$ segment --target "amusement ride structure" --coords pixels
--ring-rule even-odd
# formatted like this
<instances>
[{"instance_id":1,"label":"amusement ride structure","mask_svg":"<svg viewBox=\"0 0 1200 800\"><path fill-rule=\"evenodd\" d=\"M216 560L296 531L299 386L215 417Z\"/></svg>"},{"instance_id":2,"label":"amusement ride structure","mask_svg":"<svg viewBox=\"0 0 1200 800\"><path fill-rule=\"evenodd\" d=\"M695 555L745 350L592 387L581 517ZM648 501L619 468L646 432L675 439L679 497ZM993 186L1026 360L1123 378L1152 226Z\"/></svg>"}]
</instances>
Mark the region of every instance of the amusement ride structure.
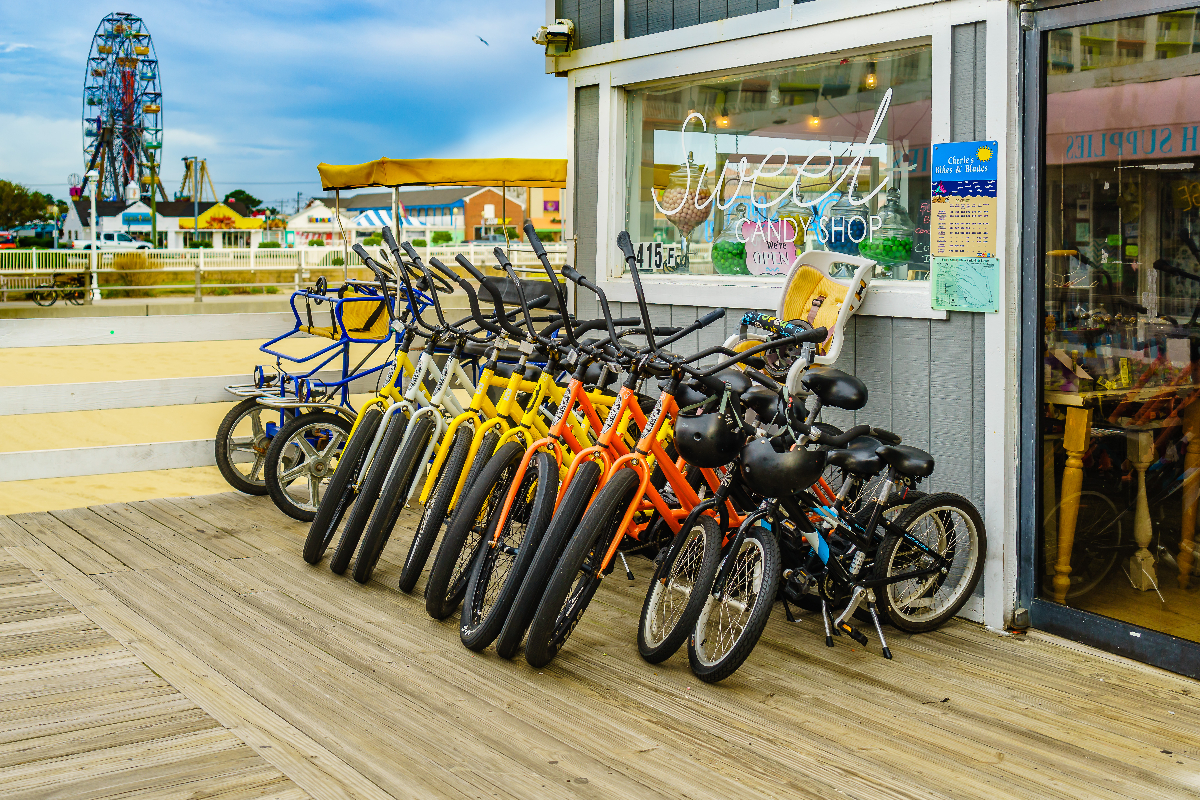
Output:
<instances>
[{"instance_id":1,"label":"amusement ride structure","mask_svg":"<svg viewBox=\"0 0 1200 800\"><path fill-rule=\"evenodd\" d=\"M105 200L149 194L153 201L156 186L166 201L158 172L163 136L162 96L159 78L159 64L150 35L143 20L138 16L126 13L111 13L102 20L93 37L86 70L83 97L83 145L86 175L94 172L99 176L98 195ZM85 175L81 193L87 190L88 179Z\"/></svg>"}]
</instances>

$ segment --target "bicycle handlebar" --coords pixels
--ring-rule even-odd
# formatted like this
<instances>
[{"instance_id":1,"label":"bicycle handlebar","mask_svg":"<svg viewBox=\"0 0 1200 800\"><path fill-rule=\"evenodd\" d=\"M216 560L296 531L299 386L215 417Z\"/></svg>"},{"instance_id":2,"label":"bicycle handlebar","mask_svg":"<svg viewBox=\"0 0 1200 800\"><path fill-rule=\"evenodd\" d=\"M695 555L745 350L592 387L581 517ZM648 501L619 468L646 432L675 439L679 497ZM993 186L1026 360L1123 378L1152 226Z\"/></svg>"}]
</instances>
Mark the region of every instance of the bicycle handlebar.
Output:
<instances>
[{"instance_id":1,"label":"bicycle handlebar","mask_svg":"<svg viewBox=\"0 0 1200 800\"><path fill-rule=\"evenodd\" d=\"M550 263L545 249L536 233L531 221L527 219L524 225L524 231L537 257L541 263L548 276L559 302L560 311L564 316L563 329L569 344L573 347L578 345L572 323L568 315L567 298Z\"/></svg>"}]
</instances>

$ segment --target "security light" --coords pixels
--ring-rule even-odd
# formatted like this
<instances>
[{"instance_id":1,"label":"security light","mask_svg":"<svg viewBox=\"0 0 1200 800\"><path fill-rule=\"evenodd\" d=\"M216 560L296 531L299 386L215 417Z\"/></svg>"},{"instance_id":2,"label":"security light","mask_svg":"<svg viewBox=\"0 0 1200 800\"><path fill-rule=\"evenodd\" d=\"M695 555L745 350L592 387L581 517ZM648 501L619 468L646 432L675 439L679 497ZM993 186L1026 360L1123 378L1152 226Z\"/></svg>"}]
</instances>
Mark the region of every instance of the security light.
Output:
<instances>
[{"instance_id":1,"label":"security light","mask_svg":"<svg viewBox=\"0 0 1200 800\"><path fill-rule=\"evenodd\" d=\"M571 51L573 42L574 25L571 19L556 19L553 24L540 27L533 37L534 42L545 47L545 55L550 57L567 55Z\"/></svg>"}]
</instances>

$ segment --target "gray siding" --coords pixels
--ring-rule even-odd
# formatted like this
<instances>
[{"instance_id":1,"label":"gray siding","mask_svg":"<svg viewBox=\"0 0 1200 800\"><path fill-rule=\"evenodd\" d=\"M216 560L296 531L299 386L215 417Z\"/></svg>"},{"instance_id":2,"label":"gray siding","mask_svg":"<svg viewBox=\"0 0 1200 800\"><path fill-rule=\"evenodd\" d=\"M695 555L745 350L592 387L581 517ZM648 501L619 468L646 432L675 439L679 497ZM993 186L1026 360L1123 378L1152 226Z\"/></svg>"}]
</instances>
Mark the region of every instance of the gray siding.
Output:
<instances>
[{"instance_id":1,"label":"gray siding","mask_svg":"<svg viewBox=\"0 0 1200 800\"><path fill-rule=\"evenodd\" d=\"M626 0L626 38L633 38L646 35L778 8L781 0Z\"/></svg>"},{"instance_id":2,"label":"gray siding","mask_svg":"<svg viewBox=\"0 0 1200 800\"><path fill-rule=\"evenodd\" d=\"M572 205L573 231L577 238L576 268L592 281L596 279L596 238L598 187L599 126L599 88L595 85L576 90L575 119L574 197ZM598 306L591 292L581 290L578 294L578 312L582 319L599 317Z\"/></svg>"},{"instance_id":3,"label":"gray siding","mask_svg":"<svg viewBox=\"0 0 1200 800\"><path fill-rule=\"evenodd\" d=\"M952 26L951 105L951 141L966 141L981 140L985 138L985 106L984 102L985 82L985 22Z\"/></svg>"},{"instance_id":4,"label":"gray siding","mask_svg":"<svg viewBox=\"0 0 1200 800\"><path fill-rule=\"evenodd\" d=\"M575 26L575 48L583 48L612 42L614 38L613 22L614 18L613 0L556 0L556 18L571 19Z\"/></svg>"}]
</instances>

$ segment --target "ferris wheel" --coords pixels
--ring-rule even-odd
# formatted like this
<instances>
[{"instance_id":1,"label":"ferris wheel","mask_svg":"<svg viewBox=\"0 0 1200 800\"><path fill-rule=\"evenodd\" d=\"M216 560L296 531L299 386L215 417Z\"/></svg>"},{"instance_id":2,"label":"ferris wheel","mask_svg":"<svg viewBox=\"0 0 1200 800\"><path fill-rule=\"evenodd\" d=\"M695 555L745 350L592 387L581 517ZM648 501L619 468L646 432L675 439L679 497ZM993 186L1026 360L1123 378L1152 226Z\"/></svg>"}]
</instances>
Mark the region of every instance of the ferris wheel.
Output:
<instances>
[{"instance_id":1,"label":"ferris wheel","mask_svg":"<svg viewBox=\"0 0 1200 800\"><path fill-rule=\"evenodd\" d=\"M98 195L106 199L121 199L133 183L139 196L153 192L156 184L162 190L156 172L162 145L162 97L159 79L159 65L151 37L141 17L126 13L113 13L102 19L93 38L86 69L83 99L83 146L86 171L95 170L99 176Z\"/></svg>"}]
</instances>

